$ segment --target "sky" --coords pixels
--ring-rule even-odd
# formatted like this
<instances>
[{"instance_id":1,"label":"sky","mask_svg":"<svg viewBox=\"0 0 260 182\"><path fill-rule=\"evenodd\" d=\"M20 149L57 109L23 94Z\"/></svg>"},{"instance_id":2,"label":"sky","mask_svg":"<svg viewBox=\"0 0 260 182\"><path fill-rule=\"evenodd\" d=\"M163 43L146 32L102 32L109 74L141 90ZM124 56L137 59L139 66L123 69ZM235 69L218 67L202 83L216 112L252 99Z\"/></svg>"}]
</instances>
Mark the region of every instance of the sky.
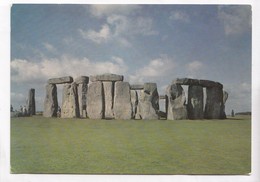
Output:
<instances>
[{"instance_id":1,"label":"sky","mask_svg":"<svg viewBox=\"0 0 260 182\"><path fill-rule=\"evenodd\" d=\"M49 78L68 76L76 77L83 75L88 76L97 74L110 73L124 75L124 80L132 84L139 84L147 82L156 82L160 96L165 94L165 89L174 79L187 77L191 78L212 80L222 83L229 95L226 105L226 113L230 114L232 109L237 112L251 111L251 72L252 14L250 5L75 5L69 4L65 5L59 4L46 5L14 4L11 9L11 103L15 109L19 109L20 105L25 105L29 89L35 87L36 101L36 111L42 111L45 94L45 86ZM58 86L59 98L62 94L62 86Z\"/></svg>"}]
</instances>

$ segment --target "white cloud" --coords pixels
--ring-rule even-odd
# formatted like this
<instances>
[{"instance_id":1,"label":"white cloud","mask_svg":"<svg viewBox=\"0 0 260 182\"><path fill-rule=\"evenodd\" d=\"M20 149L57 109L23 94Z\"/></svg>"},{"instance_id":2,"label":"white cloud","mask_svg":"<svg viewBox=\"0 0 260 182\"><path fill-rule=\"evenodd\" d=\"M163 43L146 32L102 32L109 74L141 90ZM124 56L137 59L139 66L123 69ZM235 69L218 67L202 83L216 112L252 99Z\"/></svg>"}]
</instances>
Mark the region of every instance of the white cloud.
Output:
<instances>
[{"instance_id":1,"label":"white cloud","mask_svg":"<svg viewBox=\"0 0 260 182\"><path fill-rule=\"evenodd\" d=\"M201 75L201 70L204 66L203 63L202 63L199 61L193 61L191 62L187 64L186 63L186 68L188 75L188 77L195 78L199 78Z\"/></svg>"},{"instance_id":2,"label":"white cloud","mask_svg":"<svg viewBox=\"0 0 260 182\"><path fill-rule=\"evenodd\" d=\"M43 44L44 48L50 52L54 52L53 53L57 51L55 47L52 45L46 42L44 43Z\"/></svg>"},{"instance_id":3,"label":"white cloud","mask_svg":"<svg viewBox=\"0 0 260 182\"><path fill-rule=\"evenodd\" d=\"M156 59L150 61L149 64L138 70L132 75L129 76L130 80L130 82L141 83L145 81L155 80L153 81L159 80L168 75L172 72L175 67L176 66L174 61L166 56L167 55L162 55L162 56Z\"/></svg>"},{"instance_id":4,"label":"white cloud","mask_svg":"<svg viewBox=\"0 0 260 182\"><path fill-rule=\"evenodd\" d=\"M190 22L190 18L188 14L182 11L176 10L178 11L172 11L170 14L169 18L170 20L174 20L183 22L187 23Z\"/></svg>"},{"instance_id":5,"label":"white cloud","mask_svg":"<svg viewBox=\"0 0 260 182\"><path fill-rule=\"evenodd\" d=\"M218 16L219 20L223 23L224 29L226 35L239 34L243 33L251 29L251 7L249 6L242 5L240 6L231 6L233 7L227 6L219 6L218 11Z\"/></svg>"},{"instance_id":6,"label":"white cloud","mask_svg":"<svg viewBox=\"0 0 260 182\"><path fill-rule=\"evenodd\" d=\"M86 75L87 76L97 74L109 73L122 74L127 71L127 67L125 64L123 59L118 57L112 57L110 61L97 62L93 61L86 58L78 59L64 56L58 59L45 59L40 62L31 62L27 60L23 60L17 59L11 61L11 81L17 83L41 82L46 82L47 79L55 77L60 77L69 75L75 77L82 75Z\"/></svg>"},{"instance_id":7,"label":"white cloud","mask_svg":"<svg viewBox=\"0 0 260 182\"><path fill-rule=\"evenodd\" d=\"M138 5L99 5L95 4L97 5L90 5L90 10L91 14L95 16L101 18L99 17L109 16L113 14L121 14L128 15L141 9L142 8Z\"/></svg>"}]
</instances>

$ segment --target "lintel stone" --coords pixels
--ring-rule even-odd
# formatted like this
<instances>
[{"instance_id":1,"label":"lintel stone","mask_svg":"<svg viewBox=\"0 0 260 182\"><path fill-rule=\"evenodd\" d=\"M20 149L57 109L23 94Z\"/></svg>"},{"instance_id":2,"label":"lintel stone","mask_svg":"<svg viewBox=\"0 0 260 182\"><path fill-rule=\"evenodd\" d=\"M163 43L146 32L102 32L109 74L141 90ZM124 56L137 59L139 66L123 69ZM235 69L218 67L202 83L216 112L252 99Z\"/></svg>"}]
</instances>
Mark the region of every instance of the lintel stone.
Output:
<instances>
[{"instance_id":1,"label":"lintel stone","mask_svg":"<svg viewBox=\"0 0 260 182\"><path fill-rule=\"evenodd\" d=\"M109 74L108 72L107 74L97 75L90 76L90 81L94 82L99 81L112 81L114 82L119 81L123 81L124 78L123 75Z\"/></svg>"},{"instance_id":2,"label":"lintel stone","mask_svg":"<svg viewBox=\"0 0 260 182\"><path fill-rule=\"evenodd\" d=\"M73 78L70 76L65 76L67 77L53 78L49 79L48 82L50 84L57 84L72 83L73 82Z\"/></svg>"}]
</instances>

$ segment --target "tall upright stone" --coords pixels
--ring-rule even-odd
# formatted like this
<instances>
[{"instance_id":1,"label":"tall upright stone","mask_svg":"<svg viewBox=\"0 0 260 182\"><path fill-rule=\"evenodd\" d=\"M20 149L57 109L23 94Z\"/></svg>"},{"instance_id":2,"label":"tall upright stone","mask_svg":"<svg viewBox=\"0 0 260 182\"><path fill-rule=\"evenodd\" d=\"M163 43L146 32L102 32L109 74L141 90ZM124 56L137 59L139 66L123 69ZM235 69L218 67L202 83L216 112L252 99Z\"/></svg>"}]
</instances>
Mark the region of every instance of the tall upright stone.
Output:
<instances>
[{"instance_id":1,"label":"tall upright stone","mask_svg":"<svg viewBox=\"0 0 260 182\"><path fill-rule=\"evenodd\" d=\"M85 118L86 116L86 99L87 91L88 87L89 77L85 76L79 76L81 77L77 77L74 82L79 86L77 87L78 93L78 99L79 107L80 117L81 117Z\"/></svg>"},{"instance_id":2,"label":"tall upright stone","mask_svg":"<svg viewBox=\"0 0 260 182\"><path fill-rule=\"evenodd\" d=\"M57 115L58 106L57 93L57 88L55 84L48 84L46 87L46 94L44 104L44 109L43 116L46 117L56 117Z\"/></svg>"},{"instance_id":3,"label":"tall upright stone","mask_svg":"<svg viewBox=\"0 0 260 182\"><path fill-rule=\"evenodd\" d=\"M36 114L35 107L35 89L31 88L29 91L27 104L28 112L29 115L34 115Z\"/></svg>"},{"instance_id":4,"label":"tall upright stone","mask_svg":"<svg viewBox=\"0 0 260 182\"><path fill-rule=\"evenodd\" d=\"M223 108L222 110L223 104L223 92L222 88L218 87L207 87L206 92L207 95L205 109L204 114L204 118L207 119L221 119L221 115Z\"/></svg>"},{"instance_id":5,"label":"tall upright stone","mask_svg":"<svg viewBox=\"0 0 260 182\"><path fill-rule=\"evenodd\" d=\"M166 97L168 101L167 102L168 106L167 115L167 119L170 120L176 120L187 119L187 109L185 103L186 105L186 98L185 93L181 85L177 84L172 84L168 86L166 90L167 97Z\"/></svg>"},{"instance_id":6,"label":"tall upright stone","mask_svg":"<svg viewBox=\"0 0 260 182\"><path fill-rule=\"evenodd\" d=\"M133 118L132 117L132 108L130 90L130 86L128 82L117 81L116 83L115 81L115 88L114 105L114 113L115 119L122 119L124 120Z\"/></svg>"},{"instance_id":7,"label":"tall upright stone","mask_svg":"<svg viewBox=\"0 0 260 182\"><path fill-rule=\"evenodd\" d=\"M102 119L104 116L104 100L103 85L101 81L97 81L89 84L88 88L87 97L87 114L90 119Z\"/></svg>"},{"instance_id":8,"label":"tall upright stone","mask_svg":"<svg viewBox=\"0 0 260 182\"><path fill-rule=\"evenodd\" d=\"M138 101L138 95L136 90L132 90L130 91L131 95L131 101L133 114L133 118L135 118L137 113Z\"/></svg>"},{"instance_id":9,"label":"tall upright stone","mask_svg":"<svg viewBox=\"0 0 260 182\"><path fill-rule=\"evenodd\" d=\"M114 102L113 104L114 100L113 102L114 96L114 83L111 81L103 81L104 96L105 111L104 116L106 118L114 118L113 106Z\"/></svg>"},{"instance_id":10,"label":"tall upright stone","mask_svg":"<svg viewBox=\"0 0 260 182\"><path fill-rule=\"evenodd\" d=\"M223 90L223 103L221 107L221 114L220 119L226 119L227 117L226 118L225 108L225 104L228 98L228 92L227 92Z\"/></svg>"},{"instance_id":11,"label":"tall upright stone","mask_svg":"<svg viewBox=\"0 0 260 182\"><path fill-rule=\"evenodd\" d=\"M157 89L157 84L155 83L146 83L144 84L144 88L140 93L139 104L138 102L140 114L142 119L149 119L147 120L155 119L159 119L159 95Z\"/></svg>"},{"instance_id":12,"label":"tall upright stone","mask_svg":"<svg viewBox=\"0 0 260 182\"><path fill-rule=\"evenodd\" d=\"M63 96L62 101L61 116L63 118L73 118L78 117L80 116L78 100L77 84L74 82L70 84L65 84L63 88Z\"/></svg>"},{"instance_id":13,"label":"tall upright stone","mask_svg":"<svg viewBox=\"0 0 260 182\"><path fill-rule=\"evenodd\" d=\"M202 86L190 85L188 88L188 106L187 104L188 118L191 119L203 119L204 117L203 106L203 88Z\"/></svg>"}]
</instances>

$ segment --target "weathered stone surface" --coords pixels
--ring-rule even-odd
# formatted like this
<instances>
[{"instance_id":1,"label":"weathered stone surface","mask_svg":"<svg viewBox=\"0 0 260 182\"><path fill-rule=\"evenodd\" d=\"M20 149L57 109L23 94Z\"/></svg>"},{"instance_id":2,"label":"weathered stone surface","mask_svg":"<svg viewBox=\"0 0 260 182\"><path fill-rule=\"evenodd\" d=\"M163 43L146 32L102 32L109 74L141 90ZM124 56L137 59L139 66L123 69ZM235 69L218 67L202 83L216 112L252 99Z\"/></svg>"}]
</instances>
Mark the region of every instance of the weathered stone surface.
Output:
<instances>
[{"instance_id":1,"label":"weathered stone surface","mask_svg":"<svg viewBox=\"0 0 260 182\"><path fill-rule=\"evenodd\" d=\"M44 109L43 116L46 117L56 117L57 115L58 104L57 95L57 88L55 84L48 84L46 87L46 94L44 104Z\"/></svg>"},{"instance_id":2,"label":"weathered stone surface","mask_svg":"<svg viewBox=\"0 0 260 182\"><path fill-rule=\"evenodd\" d=\"M157 89L157 84L155 83L145 83L144 85L144 89L140 91L140 95L139 104L138 102L140 114L142 119L149 119L147 120L154 119L159 119L159 97Z\"/></svg>"},{"instance_id":3,"label":"weathered stone surface","mask_svg":"<svg viewBox=\"0 0 260 182\"><path fill-rule=\"evenodd\" d=\"M123 75L119 75L107 73L107 74L98 75L90 76L90 81L94 82L99 81L115 81L113 82L118 81L123 81L123 77L124 79Z\"/></svg>"},{"instance_id":4,"label":"weathered stone surface","mask_svg":"<svg viewBox=\"0 0 260 182\"><path fill-rule=\"evenodd\" d=\"M221 115L223 108L223 90L221 88L217 87L208 87L206 90L207 97L206 102L204 114L204 118L209 119L221 119Z\"/></svg>"},{"instance_id":5,"label":"weathered stone surface","mask_svg":"<svg viewBox=\"0 0 260 182\"><path fill-rule=\"evenodd\" d=\"M83 82L83 83L78 84L78 89L77 87L78 93L78 97L79 107L80 117L81 117L85 118L86 116L86 108L87 92L88 86L87 82Z\"/></svg>"},{"instance_id":6,"label":"weathered stone surface","mask_svg":"<svg viewBox=\"0 0 260 182\"><path fill-rule=\"evenodd\" d=\"M205 87L218 87L222 89L223 87L223 85L221 83L208 80L202 80L187 78L177 78L177 79L172 81L172 84L187 85L192 85L196 86L194 85Z\"/></svg>"},{"instance_id":7,"label":"weathered stone surface","mask_svg":"<svg viewBox=\"0 0 260 182\"><path fill-rule=\"evenodd\" d=\"M53 78L49 79L48 82L50 84L57 84L72 83L73 82L73 78L71 76L67 76L67 77Z\"/></svg>"},{"instance_id":8,"label":"weathered stone surface","mask_svg":"<svg viewBox=\"0 0 260 182\"><path fill-rule=\"evenodd\" d=\"M62 101L61 116L63 118L73 118L78 117L80 116L78 100L77 84L74 82L70 84L65 84L63 88L63 96Z\"/></svg>"},{"instance_id":9,"label":"weathered stone surface","mask_svg":"<svg viewBox=\"0 0 260 182\"><path fill-rule=\"evenodd\" d=\"M227 92L223 90L223 103L221 107L221 114L220 118L222 119L226 119L225 106L226 101L228 98L228 93Z\"/></svg>"},{"instance_id":10,"label":"weathered stone surface","mask_svg":"<svg viewBox=\"0 0 260 182\"><path fill-rule=\"evenodd\" d=\"M105 111L104 116L106 118L114 118L113 106L114 102L113 104L114 94L114 84L113 82L103 81L104 96Z\"/></svg>"},{"instance_id":11,"label":"weathered stone surface","mask_svg":"<svg viewBox=\"0 0 260 182\"><path fill-rule=\"evenodd\" d=\"M166 95L161 95L160 94L159 99L166 99Z\"/></svg>"},{"instance_id":12,"label":"weathered stone surface","mask_svg":"<svg viewBox=\"0 0 260 182\"><path fill-rule=\"evenodd\" d=\"M130 89L133 90L140 90L144 89L144 85L140 85L134 84L136 85L130 85Z\"/></svg>"},{"instance_id":13,"label":"weathered stone surface","mask_svg":"<svg viewBox=\"0 0 260 182\"><path fill-rule=\"evenodd\" d=\"M115 88L114 105L114 113L115 119L131 119L132 117L132 110L131 99L130 90L130 86L128 82L117 81L116 83L115 81Z\"/></svg>"},{"instance_id":14,"label":"weathered stone surface","mask_svg":"<svg viewBox=\"0 0 260 182\"><path fill-rule=\"evenodd\" d=\"M104 116L104 99L103 86L102 82L98 81L97 82L93 82L89 84L88 88L87 97L87 116L91 119L102 119Z\"/></svg>"},{"instance_id":15,"label":"weathered stone surface","mask_svg":"<svg viewBox=\"0 0 260 182\"><path fill-rule=\"evenodd\" d=\"M176 120L187 119L187 109L185 104L186 102L186 98L185 93L181 85L177 84L171 84L173 85L169 85L166 90L167 98L167 103L168 107L167 112L167 119L170 120Z\"/></svg>"},{"instance_id":16,"label":"weathered stone surface","mask_svg":"<svg viewBox=\"0 0 260 182\"><path fill-rule=\"evenodd\" d=\"M88 84L89 82L89 77L85 76L82 76L75 78L74 82L77 84L84 84L82 83Z\"/></svg>"},{"instance_id":17,"label":"weathered stone surface","mask_svg":"<svg viewBox=\"0 0 260 182\"><path fill-rule=\"evenodd\" d=\"M137 112L138 100L138 96L137 91L133 90L129 91L131 92L131 101L133 114L133 118L135 118Z\"/></svg>"},{"instance_id":18,"label":"weathered stone surface","mask_svg":"<svg viewBox=\"0 0 260 182\"><path fill-rule=\"evenodd\" d=\"M31 88L29 91L27 103L28 113L30 115L35 115L35 89Z\"/></svg>"},{"instance_id":19,"label":"weathered stone surface","mask_svg":"<svg viewBox=\"0 0 260 182\"><path fill-rule=\"evenodd\" d=\"M202 86L190 85L188 89L188 106L187 104L188 118L191 119L203 119L204 117L203 106L203 88Z\"/></svg>"}]
</instances>

